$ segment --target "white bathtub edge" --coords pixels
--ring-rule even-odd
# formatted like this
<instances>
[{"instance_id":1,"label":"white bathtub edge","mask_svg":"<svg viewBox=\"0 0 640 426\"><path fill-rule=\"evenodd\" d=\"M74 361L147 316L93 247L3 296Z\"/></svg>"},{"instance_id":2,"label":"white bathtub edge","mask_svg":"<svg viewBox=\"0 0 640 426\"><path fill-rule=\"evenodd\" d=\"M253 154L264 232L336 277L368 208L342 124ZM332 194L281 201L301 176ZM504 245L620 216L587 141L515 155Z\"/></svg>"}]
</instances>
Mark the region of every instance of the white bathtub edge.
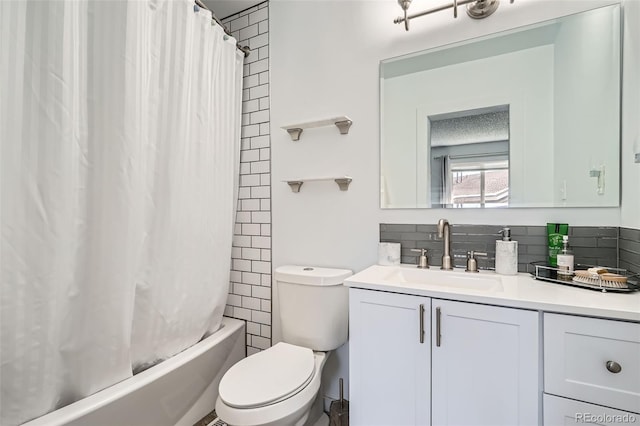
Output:
<instances>
[{"instance_id":1,"label":"white bathtub edge","mask_svg":"<svg viewBox=\"0 0 640 426\"><path fill-rule=\"evenodd\" d=\"M73 423L79 419L136 391L184 365L234 334L245 327L245 321L223 317L220 329L202 341L166 360L140 373L73 403L25 423L21 426L61 426ZM186 421L188 417L194 417L197 410L195 405L181 418ZM217 398L217 385L212 389L211 384L207 389L206 393L210 394L215 392ZM217 383L221 378L222 373L218 372ZM212 410L215 403L215 399L210 403ZM238 355L237 344L234 353ZM240 340L244 344L244 334ZM202 395L197 404L202 400ZM184 424L181 419L179 424ZM231 365L238 361L234 360Z\"/></svg>"}]
</instances>

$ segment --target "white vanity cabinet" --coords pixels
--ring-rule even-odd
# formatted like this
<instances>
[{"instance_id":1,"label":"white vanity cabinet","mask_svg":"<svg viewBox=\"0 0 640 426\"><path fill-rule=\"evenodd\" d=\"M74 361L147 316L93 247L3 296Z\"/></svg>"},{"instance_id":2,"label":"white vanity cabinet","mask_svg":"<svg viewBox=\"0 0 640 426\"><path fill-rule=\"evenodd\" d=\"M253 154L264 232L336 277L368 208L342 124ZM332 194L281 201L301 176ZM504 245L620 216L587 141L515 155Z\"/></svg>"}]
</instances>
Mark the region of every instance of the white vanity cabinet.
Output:
<instances>
[{"instance_id":1,"label":"white vanity cabinet","mask_svg":"<svg viewBox=\"0 0 640 426\"><path fill-rule=\"evenodd\" d=\"M495 426L534 425L539 424L539 313L534 311L445 300L432 299L432 419L432 425L491 425Z\"/></svg>"},{"instance_id":2,"label":"white vanity cabinet","mask_svg":"<svg viewBox=\"0 0 640 426\"><path fill-rule=\"evenodd\" d=\"M409 295L350 288L350 423L357 426L384 425L537 425L539 416L539 321L537 312Z\"/></svg>"},{"instance_id":3,"label":"white vanity cabinet","mask_svg":"<svg viewBox=\"0 0 640 426\"><path fill-rule=\"evenodd\" d=\"M350 424L354 425L373 426L430 425L430 328L429 324L431 300L425 297L355 289L349 289L349 314Z\"/></svg>"},{"instance_id":4,"label":"white vanity cabinet","mask_svg":"<svg viewBox=\"0 0 640 426\"><path fill-rule=\"evenodd\" d=\"M354 426L457 425L525 425L622 424L640 424L640 292L629 294L604 293L539 281L526 274L502 276L489 272L472 273L417 268L412 265L372 266L344 280L350 291L350 393L350 421Z\"/></svg>"},{"instance_id":5,"label":"white vanity cabinet","mask_svg":"<svg viewBox=\"0 0 640 426\"><path fill-rule=\"evenodd\" d=\"M640 324L636 322L618 321L569 315L544 313L544 425L565 424L566 419L571 419L575 422L579 422L589 416L601 424L616 423L616 419L631 416L640 424Z\"/></svg>"}]
</instances>

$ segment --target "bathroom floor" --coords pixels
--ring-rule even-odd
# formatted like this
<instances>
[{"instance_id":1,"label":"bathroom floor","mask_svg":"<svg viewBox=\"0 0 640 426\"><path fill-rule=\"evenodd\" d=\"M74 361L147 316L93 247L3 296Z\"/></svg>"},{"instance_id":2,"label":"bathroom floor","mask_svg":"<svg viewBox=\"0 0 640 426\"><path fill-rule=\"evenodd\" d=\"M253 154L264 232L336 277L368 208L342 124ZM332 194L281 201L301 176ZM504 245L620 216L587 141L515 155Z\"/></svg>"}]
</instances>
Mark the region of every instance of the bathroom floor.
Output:
<instances>
[{"instance_id":1,"label":"bathroom floor","mask_svg":"<svg viewBox=\"0 0 640 426\"><path fill-rule=\"evenodd\" d=\"M215 409L208 414L200 420L193 425L194 426L227 426L227 424L218 418L215 412Z\"/></svg>"}]
</instances>

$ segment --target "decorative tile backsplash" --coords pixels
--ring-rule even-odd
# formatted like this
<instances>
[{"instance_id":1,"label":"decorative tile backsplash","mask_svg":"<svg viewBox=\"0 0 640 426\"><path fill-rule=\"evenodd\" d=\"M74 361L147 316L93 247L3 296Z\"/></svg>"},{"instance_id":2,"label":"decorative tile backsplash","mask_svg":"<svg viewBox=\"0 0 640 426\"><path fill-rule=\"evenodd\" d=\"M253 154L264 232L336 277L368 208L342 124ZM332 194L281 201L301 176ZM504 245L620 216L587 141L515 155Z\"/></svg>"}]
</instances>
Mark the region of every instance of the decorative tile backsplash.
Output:
<instances>
[{"instance_id":1,"label":"decorative tile backsplash","mask_svg":"<svg viewBox=\"0 0 640 426\"><path fill-rule=\"evenodd\" d=\"M640 272L640 230L613 227L569 226L569 241L574 254L576 263L591 264L623 268L636 272ZM402 244L401 263L416 264L417 253L410 251L414 248L427 248L430 265L441 265L443 241L437 238L437 225L401 224L380 224L380 242L398 242ZM486 252L488 257L477 257L480 269L493 269L495 265L495 241L502 237L497 233L503 226L451 224L451 244L454 264L458 267L464 267L466 262L466 253L470 250ZM547 257L547 241L546 226L509 226L512 233L512 239L518 242L519 263L518 270L526 273L528 263L535 261L544 261Z\"/></svg>"},{"instance_id":2,"label":"decorative tile backsplash","mask_svg":"<svg viewBox=\"0 0 640 426\"><path fill-rule=\"evenodd\" d=\"M640 274L640 229L624 228L620 228L619 241L619 262L620 267Z\"/></svg>"}]
</instances>

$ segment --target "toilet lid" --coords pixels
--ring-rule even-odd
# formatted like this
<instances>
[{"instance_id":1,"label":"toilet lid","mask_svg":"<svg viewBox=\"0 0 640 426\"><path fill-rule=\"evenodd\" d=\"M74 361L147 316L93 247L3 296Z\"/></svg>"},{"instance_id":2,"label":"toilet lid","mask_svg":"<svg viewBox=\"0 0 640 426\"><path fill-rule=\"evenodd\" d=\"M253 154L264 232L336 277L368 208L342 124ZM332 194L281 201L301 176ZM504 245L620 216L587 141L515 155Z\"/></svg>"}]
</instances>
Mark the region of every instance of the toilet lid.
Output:
<instances>
[{"instance_id":1,"label":"toilet lid","mask_svg":"<svg viewBox=\"0 0 640 426\"><path fill-rule=\"evenodd\" d=\"M229 406L237 408L254 408L269 405L287 398L305 387L312 379L315 368L315 360L311 349L280 342L268 349L245 358L231 367L223 377L219 386L219 395L222 401Z\"/></svg>"}]
</instances>

